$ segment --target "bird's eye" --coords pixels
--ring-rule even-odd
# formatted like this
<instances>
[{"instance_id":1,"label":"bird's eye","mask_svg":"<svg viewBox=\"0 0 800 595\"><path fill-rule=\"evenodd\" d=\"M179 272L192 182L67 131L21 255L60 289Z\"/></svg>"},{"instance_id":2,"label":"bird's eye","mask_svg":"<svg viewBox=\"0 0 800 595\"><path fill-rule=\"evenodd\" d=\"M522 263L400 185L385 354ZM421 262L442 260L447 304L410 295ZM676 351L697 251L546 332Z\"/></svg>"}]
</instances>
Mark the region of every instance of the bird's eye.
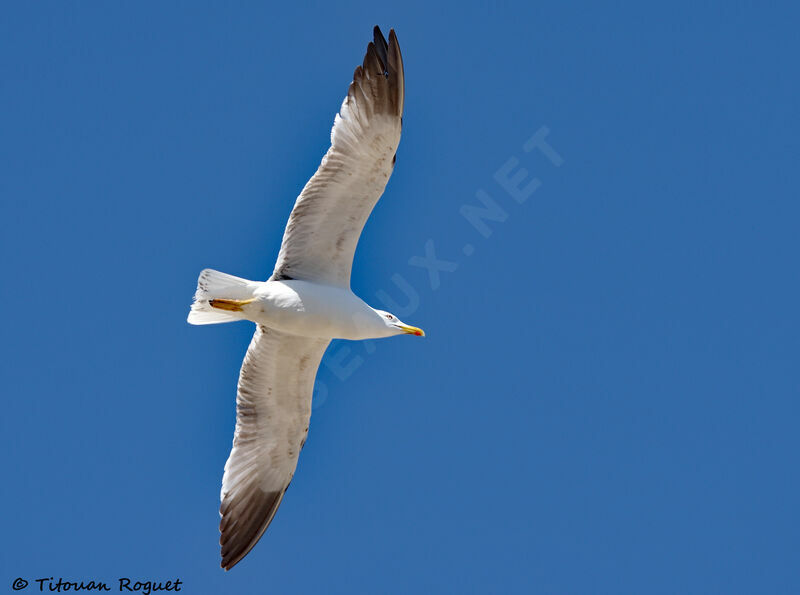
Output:
<instances>
[{"instance_id":1,"label":"bird's eye","mask_svg":"<svg viewBox=\"0 0 800 595\"><path fill-rule=\"evenodd\" d=\"M390 320L394 320L394 316L390 314L388 314L387 313L386 318Z\"/></svg>"}]
</instances>

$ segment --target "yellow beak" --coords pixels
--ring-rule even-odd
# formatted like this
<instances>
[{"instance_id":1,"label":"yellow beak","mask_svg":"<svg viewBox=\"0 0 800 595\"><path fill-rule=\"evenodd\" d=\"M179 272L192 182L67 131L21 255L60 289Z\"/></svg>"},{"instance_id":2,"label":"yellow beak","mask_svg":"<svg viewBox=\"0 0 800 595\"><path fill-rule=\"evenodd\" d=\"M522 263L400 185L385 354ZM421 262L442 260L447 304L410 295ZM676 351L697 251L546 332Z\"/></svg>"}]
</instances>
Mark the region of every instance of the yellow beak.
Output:
<instances>
[{"instance_id":1,"label":"yellow beak","mask_svg":"<svg viewBox=\"0 0 800 595\"><path fill-rule=\"evenodd\" d=\"M425 336L425 332L421 329L416 327L405 325L399 325L399 327L403 332L407 334L411 334L417 336Z\"/></svg>"}]
</instances>

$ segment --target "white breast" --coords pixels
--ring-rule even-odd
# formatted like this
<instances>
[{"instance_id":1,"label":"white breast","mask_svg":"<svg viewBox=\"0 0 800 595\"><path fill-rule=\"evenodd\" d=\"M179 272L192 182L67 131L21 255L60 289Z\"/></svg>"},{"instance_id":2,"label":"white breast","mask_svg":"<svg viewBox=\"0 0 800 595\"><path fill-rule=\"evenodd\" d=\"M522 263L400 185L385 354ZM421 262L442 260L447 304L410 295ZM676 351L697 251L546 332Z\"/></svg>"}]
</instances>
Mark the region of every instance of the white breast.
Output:
<instances>
[{"instance_id":1,"label":"white breast","mask_svg":"<svg viewBox=\"0 0 800 595\"><path fill-rule=\"evenodd\" d=\"M365 325L358 323L374 316L374 311L348 289L298 280L264 282L255 293L256 301L248 306L248 318L271 328L301 336L314 337L355 339L363 339L363 332L358 330Z\"/></svg>"}]
</instances>

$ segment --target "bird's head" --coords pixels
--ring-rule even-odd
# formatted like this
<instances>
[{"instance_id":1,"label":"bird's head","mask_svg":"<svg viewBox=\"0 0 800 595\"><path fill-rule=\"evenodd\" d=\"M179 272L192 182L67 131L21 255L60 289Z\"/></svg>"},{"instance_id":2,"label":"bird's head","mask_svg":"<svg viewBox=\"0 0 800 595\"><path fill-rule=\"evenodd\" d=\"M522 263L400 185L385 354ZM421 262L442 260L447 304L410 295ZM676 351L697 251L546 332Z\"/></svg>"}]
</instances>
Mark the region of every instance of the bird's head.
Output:
<instances>
[{"instance_id":1,"label":"bird's head","mask_svg":"<svg viewBox=\"0 0 800 595\"><path fill-rule=\"evenodd\" d=\"M417 336L426 336L422 329L408 325L399 320L395 315L385 311L375 309L374 311L378 314L386 328L387 336L403 334L409 334Z\"/></svg>"}]
</instances>

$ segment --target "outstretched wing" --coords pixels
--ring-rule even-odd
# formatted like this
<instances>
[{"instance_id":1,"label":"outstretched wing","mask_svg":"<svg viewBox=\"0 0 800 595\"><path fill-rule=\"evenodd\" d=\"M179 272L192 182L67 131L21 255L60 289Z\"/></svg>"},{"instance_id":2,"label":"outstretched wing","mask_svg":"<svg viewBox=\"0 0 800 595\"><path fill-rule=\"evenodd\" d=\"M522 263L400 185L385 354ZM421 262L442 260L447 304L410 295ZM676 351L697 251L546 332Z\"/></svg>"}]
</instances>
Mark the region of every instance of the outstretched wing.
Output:
<instances>
[{"instance_id":1,"label":"outstretched wing","mask_svg":"<svg viewBox=\"0 0 800 595\"><path fill-rule=\"evenodd\" d=\"M388 44L379 28L374 28L374 42L368 45L363 64L356 69L346 97L335 120L331 135L332 145L322 160L320 167L307 184L296 201L288 222L272 280L301 279L349 287L353 257L363 226L384 190L392 171L400 138L404 96L404 77L401 53L395 33L391 29Z\"/></svg>"},{"instance_id":2,"label":"outstretched wing","mask_svg":"<svg viewBox=\"0 0 800 595\"><path fill-rule=\"evenodd\" d=\"M237 418L232 450L226 463L221 494L221 566L228 570L241 560L255 545L270 523L293 476L308 430L314 382L319 363L330 340L299 337L258 325L241 368L237 398Z\"/></svg>"}]
</instances>

